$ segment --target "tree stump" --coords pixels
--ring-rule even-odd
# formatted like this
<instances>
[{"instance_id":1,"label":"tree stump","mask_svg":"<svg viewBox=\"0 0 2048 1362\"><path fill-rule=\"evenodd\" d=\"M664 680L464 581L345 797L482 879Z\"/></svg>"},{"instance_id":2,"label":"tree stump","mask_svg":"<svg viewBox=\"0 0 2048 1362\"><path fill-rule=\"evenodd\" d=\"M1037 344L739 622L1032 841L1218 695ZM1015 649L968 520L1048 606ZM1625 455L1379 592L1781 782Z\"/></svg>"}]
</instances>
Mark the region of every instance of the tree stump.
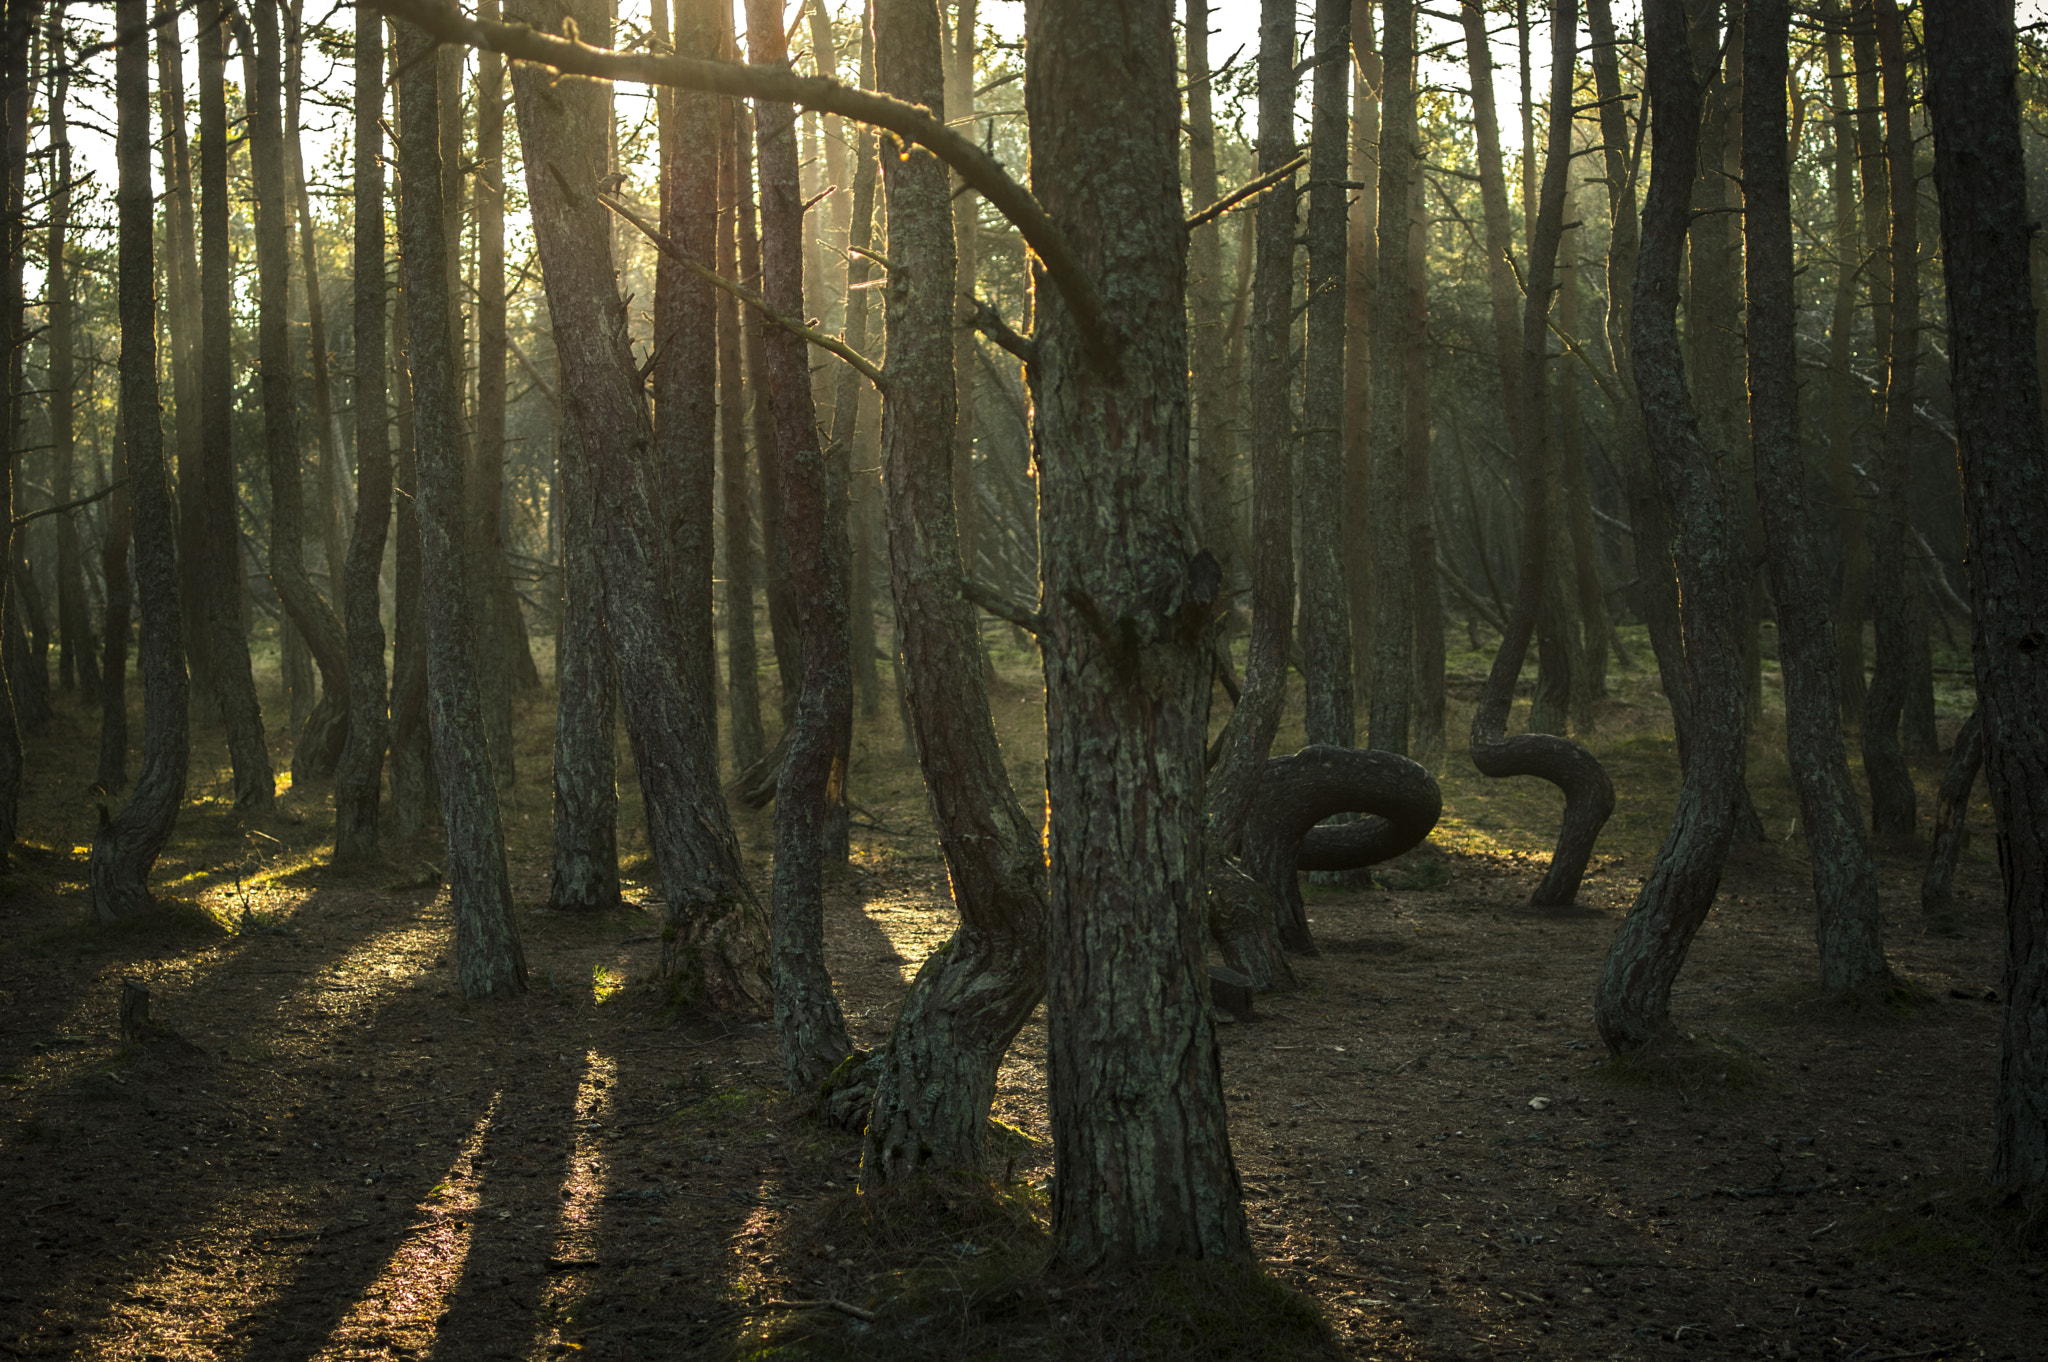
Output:
<instances>
[{"instance_id":1,"label":"tree stump","mask_svg":"<svg viewBox=\"0 0 2048 1362\"><path fill-rule=\"evenodd\" d=\"M1312 745L1293 755L1268 760L1244 832L1242 861L1247 872L1274 894L1281 940L1289 950L1312 955L1317 951L1308 929L1296 872L1300 870L1346 870L1364 868L1396 857L1424 841L1441 815L1441 792L1428 770L1410 759L1383 751ZM1320 821L1345 811L1367 815L1355 822L1318 828Z\"/></svg>"},{"instance_id":2,"label":"tree stump","mask_svg":"<svg viewBox=\"0 0 2048 1362\"><path fill-rule=\"evenodd\" d=\"M149 1018L149 991L140 981L130 979L122 981L119 999L119 1016L121 1033L124 1041L139 1044L153 1037L158 1030Z\"/></svg>"}]
</instances>

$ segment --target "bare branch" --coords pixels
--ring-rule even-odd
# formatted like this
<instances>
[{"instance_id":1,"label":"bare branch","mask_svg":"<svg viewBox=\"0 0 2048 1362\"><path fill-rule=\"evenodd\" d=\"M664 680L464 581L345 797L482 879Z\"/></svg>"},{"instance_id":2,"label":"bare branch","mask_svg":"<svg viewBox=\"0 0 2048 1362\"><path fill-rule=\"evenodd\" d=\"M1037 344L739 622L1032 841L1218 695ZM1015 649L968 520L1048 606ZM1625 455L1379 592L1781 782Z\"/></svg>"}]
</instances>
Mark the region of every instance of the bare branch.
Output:
<instances>
[{"instance_id":1,"label":"bare branch","mask_svg":"<svg viewBox=\"0 0 2048 1362\"><path fill-rule=\"evenodd\" d=\"M1220 217L1268 189L1292 176L1294 172L1307 164L1309 157L1304 152L1286 164L1251 181L1188 218L1185 226L1191 231Z\"/></svg>"}]
</instances>

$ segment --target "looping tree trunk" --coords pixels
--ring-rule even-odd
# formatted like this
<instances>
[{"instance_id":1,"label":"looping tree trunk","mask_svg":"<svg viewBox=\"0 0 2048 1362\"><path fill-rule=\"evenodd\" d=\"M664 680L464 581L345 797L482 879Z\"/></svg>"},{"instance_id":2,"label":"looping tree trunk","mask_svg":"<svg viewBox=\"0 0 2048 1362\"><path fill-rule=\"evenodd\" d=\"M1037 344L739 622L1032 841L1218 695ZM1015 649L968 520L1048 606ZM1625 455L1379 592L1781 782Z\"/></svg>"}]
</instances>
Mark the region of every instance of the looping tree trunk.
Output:
<instances>
[{"instance_id":1,"label":"looping tree trunk","mask_svg":"<svg viewBox=\"0 0 2048 1362\"><path fill-rule=\"evenodd\" d=\"M1440 817L1443 801L1436 781L1423 766L1405 757L1383 751L1313 745L1267 763L1244 834L1244 868L1276 898L1280 936L1290 950L1314 955L1317 949L1308 930L1296 872L1300 870L1352 870L1374 865L1406 852L1426 839ZM1368 815L1357 822L1318 827L1324 818L1347 812Z\"/></svg>"}]
</instances>

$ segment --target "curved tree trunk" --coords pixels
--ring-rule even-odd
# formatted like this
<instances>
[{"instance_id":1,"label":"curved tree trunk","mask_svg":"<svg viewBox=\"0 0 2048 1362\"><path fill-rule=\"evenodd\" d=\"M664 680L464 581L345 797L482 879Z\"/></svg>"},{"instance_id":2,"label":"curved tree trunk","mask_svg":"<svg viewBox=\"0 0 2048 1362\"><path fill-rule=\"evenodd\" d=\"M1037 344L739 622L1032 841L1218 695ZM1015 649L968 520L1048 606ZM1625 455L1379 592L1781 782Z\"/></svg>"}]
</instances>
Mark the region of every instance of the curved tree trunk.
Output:
<instances>
[{"instance_id":1,"label":"curved tree trunk","mask_svg":"<svg viewBox=\"0 0 2048 1362\"><path fill-rule=\"evenodd\" d=\"M1681 0L1648 0L1644 8L1649 60L1646 92L1652 111L1652 177L1644 210L1630 349L1651 449L1678 532L1676 548L1695 730L1673 826L1608 956L1595 997L1595 1022L1611 1051L1623 1055L1647 1045L1670 1030L1669 995L1691 941L1713 901L1734 826L1744 758L1739 632L1744 615L1737 573L1739 548L1729 515L1729 494L1717 463L1701 438L1686 382L1676 324L1680 271L1699 147L1702 97Z\"/></svg>"},{"instance_id":2,"label":"curved tree trunk","mask_svg":"<svg viewBox=\"0 0 2048 1362\"><path fill-rule=\"evenodd\" d=\"M345 564L346 583L342 595L346 620L349 673L349 733L334 774L336 864L371 863L380 858L379 807L389 721L379 581L391 515L392 485L387 388L385 181L383 165L383 37L381 16L367 5L356 10L354 170L354 398L357 485L355 516Z\"/></svg>"},{"instance_id":3,"label":"curved tree trunk","mask_svg":"<svg viewBox=\"0 0 2048 1362\"><path fill-rule=\"evenodd\" d=\"M1280 935L1291 950L1313 951L1296 870L1340 871L1362 869L1402 854L1425 840L1441 815L1441 793L1425 767L1407 758L1379 751L1312 745L1293 755L1268 761L1245 832L1244 868L1272 893L1280 906ZM1317 828L1319 822L1337 813L1363 813L1361 820Z\"/></svg>"},{"instance_id":4,"label":"curved tree trunk","mask_svg":"<svg viewBox=\"0 0 2048 1362\"><path fill-rule=\"evenodd\" d=\"M778 327L762 337L766 363L764 397L773 409L783 539L801 639L802 683L775 795L775 864L771 926L776 1020L786 1080L793 1092L812 1089L846 1057L851 1045L824 960L822 883L829 831L844 803L846 737L851 722L844 450L830 464L819 445L806 344ZM803 313L802 209L793 108L786 103L756 101L763 298L787 317ZM779 2L747 0L749 63L781 67L789 64Z\"/></svg>"},{"instance_id":5,"label":"curved tree trunk","mask_svg":"<svg viewBox=\"0 0 2048 1362\"><path fill-rule=\"evenodd\" d=\"M400 172L407 186L399 221L407 292L416 304L411 337L412 417L419 477L418 510L424 568L429 717L447 841L447 876L456 937L456 971L465 997L510 997L525 990L526 968L512 897L475 676L472 597L466 571L458 364L449 298L442 174L443 134L433 40L410 24L400 24L397 47L401 60Z\"/></svg>"},{"instance_id":6,"label":"curved tree trunk","mask_svg":"<svg viewBox=\"0 0 2048 1362\"><path fill-rule=\"evenodd\" d=\"M660 593L662 546L659 475L649 458L653 431L637 384L611 252L609 216L594 192L606 169L609 89L591 82L556 82L541 68L520 64L512 79L535 229L560 363L565 416L577 427L573 452L585 460L594 490L595 555L624 711L667 911L663 969L676 1003L748 1012L766 1003L763 924L718 787L709 728L697 706L713 703L711 694L690 696L674 662L684 652L679 630ZM587 0L573 6L582 34L605 33L603 11ZM542 16L530 8L518 16L531 23Z\"/></svg>"},{"instance_id":7,"label":"curved tree trunk","mask_svg":"<svg viewBox=\"0 0 2048 1362\"><path fill-rule=\"evenodd\" d=\"M1969 534L1975 669L1985 732L1987 784L1999 828L2007 929L1998 1083L1988 1177L1996 1185L2048 1184L2048 727L2048 579L2040 547L2048 542L2048 438L2044 438L2027 260L2030 219L2026 206L2012 10L1997 0L1949 0L1927 11L1928 99L1933 123L1960 459Z\"/></svg>"},{"instance_id":8,"label":"curved tree trunk","mask_svg":"<svg viewBox=\"0 0 2048 1362\"><path fill-rule=\"evenodd\" d=\"M1059 296L1041 296L1034 387L1040 472L1049 810L1049 1069L1056 1163L1052 1210L1054 1245L1062 1260L1081 1272L1184 1256L1244 1262L1251 1253L1240 1182L1231 1156L1203 950L1203 842L1199 807L1212 661L1210 624L1221 583L1212 558L1194 552L1187 518L1186 247L1177 152L1180 120L1171 0L1106 7L1093 0L1040 0L1027 11L1026 40L1034 56L1025 77L1033 184L1040 201L1082 258L1115 272L1114 337L1088 334Z\"/></svg>"},{"instance_id":9,"label":"curved tree trunk","mask_svg":"<svg viewBox=\"0 0 2048 1362\"><path fill-rule=\"evenodd\" d=\"M925 961L906 998L887 1047L874 1061L878 1079L864 1143L861 1184L866 1191L934 1166L976 1169L1001 1058L1044 993L1046 899L1043 854L1037 834L1014 796L989 714L975 614L960 593L948 462L956 387L952 377L953 249L946 170L931 157L887 161L890 276L888 385L883 406L892 583L903 630L909 709L961 926ZM939 111L942 105L940 28L930 0L879 0L874 9L877 88ZM855 380L850 369L843 375L839 407L845 411ZM861 325L855 293L849 295L849 334Z\"/></svg>"},{"instance_id":10,"label":"curved tree trunk","mask_svg":"<svg viewBox=\"0 0 2048 1362\"><path fill-rule=\"evenodd\" d=\"M1840 992L1887 980L1875 874L1841 736L1837 652L1826 579L1808 510L1805 470L1799 444L1792 229L1785 99L1788 62L1789 0L1749 0L1744 33L1743 183L1748 295L1748 381L1756 499L1767 544L1769 576L1778 615L1778 641L1786 709L1787 749L1811 858L1823 987Z\"/></svg>"},{"instance_id":11,"label":"curved tree trunk","mask_svg":"<svg viewBox=\"0 0 2048 1362\"><path fill-rule=\"evenodd\" d=\"M141 774L128 804L110 821L103 811L88 863L94 916L108 922L144 909L152 902L146 880L175 823L185 789L189 748L187 680L182 649L175 538L157 373L154 243L155 208L149 166L150 134L147 45L138 37L116 47L119 248L120 369L122 425L135 519L135 543L142 612L141 657L145 696L145 731ZM144 0L119 0L115 14L117 31L137 35L146 23Z\"/></svg>"},{"instance_id":12,"label":"curved tree trunk","mask_svg":"<svg viewBox=\"0 0 2048 1362\"><path fill-rule=\"evenodd\" d=\"M1545 597L1548 581L1550 488L1554 479L1547 416L1548 312L1554 283L1570 143L1571 66L1562 55L1553 65L1553 123L1527 273L1528 287L1519 346L1513 336L1513 280L1508 271L1507 207L1490 83L1492 66L1485 39L1484 16L1473 3L1464 12L1480 144L1480 161L1497 357L1520 470L1524 520L1517 592L1501 644L1476 707L1469 737L1474 766L1492 778L1533 774L1558 786L1566 796L1564 818L1548 871L1531 899L1537 907L1569 907L1574 901L1599 833L1615 804L1612 784L1598 761L1582 747L1563 738L1533 733L1510 737L1505 731L1515 688ZM1561 53L1567 53L1576 27L1576 4L1567 0L1553 17Z\"/></svg>"}]
</instances>

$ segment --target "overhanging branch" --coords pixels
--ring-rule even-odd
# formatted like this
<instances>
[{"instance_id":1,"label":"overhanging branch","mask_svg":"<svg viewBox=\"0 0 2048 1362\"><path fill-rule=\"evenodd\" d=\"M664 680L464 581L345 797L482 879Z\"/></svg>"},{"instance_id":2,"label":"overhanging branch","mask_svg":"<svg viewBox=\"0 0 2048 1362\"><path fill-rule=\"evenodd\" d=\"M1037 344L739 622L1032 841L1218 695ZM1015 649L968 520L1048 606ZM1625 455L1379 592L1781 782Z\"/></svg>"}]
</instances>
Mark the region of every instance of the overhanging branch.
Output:
<instances>
[{"instance_id":1,"label":"overhanging branch","mask_svg":"<svg viewBox=\"0 0 2048 1362\"><path fill-rule=\"evenodd\" d=\"M393 18L414 24L442 42L486 49L570 74L789 103L875 125L928 150L952 168L1015 226L1048 274L1097 361L1114 367L1116 347L1098 292L1069 242L1029 191L1010 176L993 156L919 106L824 77L801 76L782 68L674 56L618 52L536 30L526 25L471 19L446 0L372 0L376 8Z\"/></svg>"}]
</instances>

